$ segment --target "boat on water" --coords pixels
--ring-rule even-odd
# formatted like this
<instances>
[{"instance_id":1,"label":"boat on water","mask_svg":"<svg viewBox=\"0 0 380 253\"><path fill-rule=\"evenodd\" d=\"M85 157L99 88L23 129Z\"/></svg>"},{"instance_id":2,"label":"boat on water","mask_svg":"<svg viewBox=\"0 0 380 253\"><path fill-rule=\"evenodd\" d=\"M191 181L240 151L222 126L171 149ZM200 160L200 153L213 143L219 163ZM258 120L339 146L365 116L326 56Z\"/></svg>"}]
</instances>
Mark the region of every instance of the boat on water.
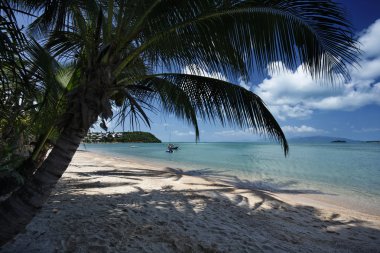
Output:
<instances>
[{"instance_id":1,"label":"boat on water","mask_svg":"<svg viewBox=\"0 0 380 253\"><path fill-rule=\"evenodd\" d=\"M166 152L171 153L173 153L173 150L178 150L178 146L174 146L174 144L169 144L167 148Z\"/></svg>"},{"instance_id":2,"label":"boat on water","mask_svg":"<svg viewBox=\"0 0 380 253\"><path fill-rule=\"evenodd\" d=\"M173 144L169 144L168 146L168 150L169 149L177 150L178 148L178 146L176 146Z\"/></svg>"}]
</instances>

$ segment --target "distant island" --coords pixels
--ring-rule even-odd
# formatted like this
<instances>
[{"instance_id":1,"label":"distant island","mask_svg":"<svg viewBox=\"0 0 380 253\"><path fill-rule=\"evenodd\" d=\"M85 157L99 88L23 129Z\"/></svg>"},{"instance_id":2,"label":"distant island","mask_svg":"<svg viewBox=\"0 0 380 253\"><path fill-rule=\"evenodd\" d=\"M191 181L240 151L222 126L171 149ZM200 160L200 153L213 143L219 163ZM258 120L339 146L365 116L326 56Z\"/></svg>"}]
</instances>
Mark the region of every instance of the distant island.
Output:
<instances>
[{"instance_id":1,"label":"distant island","mask_svg":"<svg viewBox=\"0 0 380 253\"><path fill-rule=\"evenodd\" d=\"M123 143L127 142L138 143L161 143L161 140L160 140L152 134L147 132L135 131L133 132L108 132L104 133L100 132L92 132L88 133L86 137L83 140L84 143Z\"/></svg>"},{"instance_id":2,"label":"distant island","mask_svg":"<svg viewBox=\"0 0 380 253\"><path fill-rule=\"evenodd\" d=\"M354 140L340 137L320 136L310 136L306 137L297 137L289 139L289 142L292 143L360 143L361 141Z\"/></svg>"},{"instance_id":3,"label":"distant island","mask_svg":"<svg viewBox=\"0 0 380 253\"><path fill-rule=\"evenodd\" d=\"M290 138L289 141L291 143L373 143L380 144L380 140L369 140L365 141L361 140L355 140L341 137L321 136L308 136L304 137L298 137Z\"/></svg>"},{"instance_id":4,"label":"distant island","mask_svg":"<svg viewBox=\"0 0 380 253\"><path fill-rule=\"evenodd\" d=\"M335 140L331 141L331 143L345 143L348 141L342 140Z\"/></svg>"}]
</instances>

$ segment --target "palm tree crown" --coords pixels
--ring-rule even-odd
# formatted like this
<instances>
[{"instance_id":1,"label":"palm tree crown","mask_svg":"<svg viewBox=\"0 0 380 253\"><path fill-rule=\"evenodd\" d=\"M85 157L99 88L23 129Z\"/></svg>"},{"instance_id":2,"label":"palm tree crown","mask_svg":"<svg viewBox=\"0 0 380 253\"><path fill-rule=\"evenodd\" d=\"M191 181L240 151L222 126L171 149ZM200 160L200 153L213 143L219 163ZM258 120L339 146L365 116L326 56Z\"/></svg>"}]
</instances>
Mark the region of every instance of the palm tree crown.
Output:
<instances>
[{"instance_id":1,"label":"palm tree crown","mask_svg":"<svg viewBox=\"0 0 380 253\"><path fill-rule=\"evenodd\" d=\"M50 2L43 1L39 4L32 0L29 4L32 8L46 10L32 25L30 30L42 33L51 32L46 44L55 54L76 61L80 80L72 85L83 91L79 86L86 86L102 99L95 103L101 117L105 119L112 117L112 105L121 106L122 112L117 115L140 117L149 124L143 109L153 97L158 98L164 110L174 113L194 126L197 138L199 134L197 116L209 121L217 120L223 124L227 123L263 132L276 139L283 145L286 154L288 148L285 137L280 128L261 100L251 92L246 91L236 85L202 76L197 69L207 72L218 73L231 79L242 78L247 81L254 72L262 73L270 62L281 61L286 68L296 68L301 62L314 77L331 78L340 77L349 78L347 65L354 61L357 50L348 25L339 7L331 1L233 1L197 0L192 1L146 0L142 1L60 1L57 7L52 7ZM182 69L189 66L196 66L191 76L181 73ZM80 105L72 105L72 115L77 114ZM79 120L88 119L85 115L77 115ZM82 122L85 126L93 122ZM77 100L85 95L80 93Z\"/></svg>"}]
</instances>

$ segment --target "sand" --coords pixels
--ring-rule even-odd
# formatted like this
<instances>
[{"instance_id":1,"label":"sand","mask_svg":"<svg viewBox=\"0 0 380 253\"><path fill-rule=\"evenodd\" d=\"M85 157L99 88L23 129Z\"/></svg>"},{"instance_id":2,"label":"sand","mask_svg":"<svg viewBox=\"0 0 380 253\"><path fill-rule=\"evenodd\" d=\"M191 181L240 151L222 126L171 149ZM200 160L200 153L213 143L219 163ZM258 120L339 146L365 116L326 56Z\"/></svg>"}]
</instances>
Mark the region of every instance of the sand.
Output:
<instances>
[{"instance_id":1,"label":"sand","mask_svg":"<svg viewBox=\"0 0 380 253\"><path fill-rule=\"evenodd\" d=\"M28 226L25 231L0 249L1 252L169 252L380 252L380 217L354 211L313 199L307 194L277 194L248 187L247 184L232 183L234 178L222 175L210 170L192 170L184 168L171 168L160 165L128 159L123 159L87 152L79 151L41 211Z\"/></svg>"}]
</instances>

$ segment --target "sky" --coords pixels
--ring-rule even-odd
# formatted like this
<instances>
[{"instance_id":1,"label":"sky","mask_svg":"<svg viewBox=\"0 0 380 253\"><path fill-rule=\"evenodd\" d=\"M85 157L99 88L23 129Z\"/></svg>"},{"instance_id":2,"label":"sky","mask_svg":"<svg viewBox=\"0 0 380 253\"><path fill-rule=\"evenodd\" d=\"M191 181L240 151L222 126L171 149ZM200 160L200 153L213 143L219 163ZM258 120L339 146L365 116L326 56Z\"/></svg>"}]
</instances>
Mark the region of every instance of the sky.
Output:
<instances>
[{"instance_id":1,"label":"sky","mask_svg":"<svg viewBox=\"0 0 380 253\"><path fill-rule=\"evenodd\" d=\"M340 0L353 27L355 33L360 43L362 54L359 61L360 67L350 69L352 81L337 85L323 85L312 79L309 75L302 71L302 65L297 69L279 73L273 73L269 72L267 77L256 80L252 83L238 82L238 84L255 93L261 97L277 120L285 133L287 138L313 136L322 136L343 137L358 140L380 140L380 0ZM170 115L148 113L153 125L149 128L141 125L139 130L152 132L161 140L170 142L195 141L194 131L192 127ZM223 127L221 125L204 122L200 122L200 142L231 141L254 141L262 139L262 136L253 133L246 129ZM115 123L109 122L109 130L122 131L121 126L115 127ZM125 129L130 130L127 123ZM99 130L98 126L93 131Z\"/></svg>"}]
</instances>

